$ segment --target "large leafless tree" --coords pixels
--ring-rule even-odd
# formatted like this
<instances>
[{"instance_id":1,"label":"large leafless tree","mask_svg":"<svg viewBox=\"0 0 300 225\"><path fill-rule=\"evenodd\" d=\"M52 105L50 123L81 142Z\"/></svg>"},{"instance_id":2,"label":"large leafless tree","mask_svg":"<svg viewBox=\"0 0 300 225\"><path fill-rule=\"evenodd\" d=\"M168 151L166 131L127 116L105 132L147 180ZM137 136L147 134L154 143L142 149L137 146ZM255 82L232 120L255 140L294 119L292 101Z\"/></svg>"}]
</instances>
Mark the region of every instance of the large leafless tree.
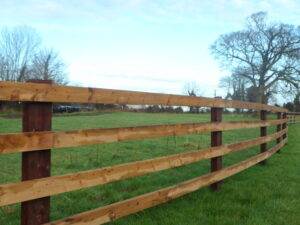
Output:
<instances>
[{"instance_id":1,"label":"large leafless tree","mask_svg":"<svg viewBox=\"0 0 300 225\"><path fill-rule=\"evenodd\" d=\"M264 103L268 103L268 96L270 96L270 91L275 89L290 90L299 88L300 76L300 27L296 27L292 25L280 23L269 23L266 12L259 12L248 17L245 29L243 30L222 35L217 39L211 47L211 52L220 62L223 67L231 71L236 71L250 82L252 87L257 94L256 101Z\"/></svg>"},{"instance_id":2,"label":"large leafless tree","mask_svg":"<svg viewBox=\"0 0 300 225\"><path fill-rule=\"evenodd\" d=\"M41 45L41 39L38 33L33 28L26 26L18 26L20 27L7 28L3 28L0 34L0 80L11 81L17 81L21 82L30 79L52 79L58 83L66 83L66 74L63 62L58 56L58 54L52 50L45 50Z\"/></svg>"},{"instance_id":3,"label":"large leafless tree","mask_svg":"<svg viewBox=\"0 0 300 225\"><path fill-rule=\"evenodd\" d=\"M18 81L22 81L26 79L29 73L29 68L31 59L34 54L38 49L39 45L40 47L41 40L39 36L35 31L35 30L29 27L21 26L23 27L6 28L2 29L0 36L0 56L1 64L4 65L3 72L1 69L1 79L4 80Z\"/></svg>"}]
</instances>

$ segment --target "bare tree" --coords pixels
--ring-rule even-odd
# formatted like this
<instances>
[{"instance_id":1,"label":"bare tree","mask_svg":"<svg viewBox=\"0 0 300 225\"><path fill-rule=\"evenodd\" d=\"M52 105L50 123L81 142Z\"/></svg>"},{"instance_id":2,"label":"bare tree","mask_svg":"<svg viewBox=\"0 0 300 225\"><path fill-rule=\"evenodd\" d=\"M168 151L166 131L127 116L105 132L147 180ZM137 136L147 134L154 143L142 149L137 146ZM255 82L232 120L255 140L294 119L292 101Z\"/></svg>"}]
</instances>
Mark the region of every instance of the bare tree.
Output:
<instances>
[{"instance_id":1,"label":"bare tree","mask_svg":"<svg viewBox=\"0 0 300 225\"><path fill-rule=\"evenodd\" d=\"M237 100L242 101L246 101L247 99L247 86L248 88L250 84L249 84L248 80L239 74L238 71L235 71L234 73L229 76L228 76L221 78L219 86L224 89L226 90L226 99ZM240 109L236 109L237 112L241 112L241 110Z\"/></svg>"},{"instance_id":2,"label":"bare tree","mask_svg":"<svg viewBox=\"0 0 300 225\"><path fill-rule=\"evenodd\" d=\"M196 83L198 82L192 81L190 82L186 82L183 87L183 90L184 94L191 96L197 96L201 95L201 91L200 86Z\"/></svg>"},{"instance_id":3,"label":"bare tree","mask_svg":"<svg viewBox=\"0 0 300 225\"><path fill-rule=\"evenodd\" d=\"M296 27L292 25L277 23L269 23L267 20L267 14L263 12L252 14L247 20L246 27L243 31L234 32L220 36L211 47L212 54L220 61L222 66L225 66L232 71L238 70L240 75L247 79L252 84L252 88L256 89L257 96L256 101L264 103L268 103L268 93L277 86L284 85L286 89L294 89L299 86L300 78L300 27Z\"/></svg>"},{"instance_id":4,"label":"bare tree","mask_svg":"<svg viewBox=\"0 0 300 225\"><path fill-rule=\"evenodd\" d=\"M294 108L296 109L293 109L297 112L300 112L300 90L298 90L298 92L295 97L294 100Z\"/></svg>"},{"instance_id":5,"label":"bare tree","mask_svg":"<svg viewBox=\"0 0 300 225\"><path fill-rule=\"evenodd\" d=\"M200 86L196 83L198 82L193 81L191 82L186 82L184 85L183 90L184 94L191 96L197 96L201 95ZM188 108L190 108L189 110L190 112L194 112L199 113L200 107L191 106Z\"/></svg>"},{"instance_id":6,"label":"bare tree","mask_svg":"<svg viewBox=\"0 0 300 225\"><path fill-rule=\"evenodd\" d=\"M7 63L5 59L1 54L0 57L0 80L7 80L6 78L8 75L8 71L7 67L8 69Z\"/></svg>"},{"instance_id":7,"label":"bare tree","mask_svg":"<svg viewBox=\"0 0 300 225\"><path fill-rule=\"evenodd\" d=\"M222 88L226 89L226 99L238 100L245 101L246 99L246 90L249 85L249 84L248 80L239 74L238 73L234 73L230 76L228 76L221 78L219 86Z\"/></svg>"},{"instance_id":8,"label":"bare tree","mask_svg":"<svg viewBox=\"0 0 300 225\"><path fill-rule=\"evenodd\" d=\"M63 84L67 83L66 72L65 64L63 62L58 55L58 53L51 49L50 50L44 49L46 50L41 50L37 53L34 55L30 71L30 78L33 79L37 79L52 80L56 82L56 83Z\"/></svg>"},{"instance_id":9,"label":"bare tree","mask_svg":"<svg viewBox=\"0 0 300 225\"><path fill-rule=\"evenodd\" d=\"M41 39L37 32L33 28L25 26L19 26L21 27L9 28L4 28L0 34L0 80L11 81L24 81L30 79L51 79L58 83L62 83L63 84L67 82L65 65L62 60L54 50L41 49Z\"/></svg>"},{"instance_id":10,"label":"bare tree","mask_svg":"<svg viewBox=\"0 0 300 225\"><path fill-rule=\"evenodd\" d=\"M42 40L35 30L29 27L25 26L10 28L4 28L0 35L0 56L1 64L5 68L1 68L1 72L0 76L1 80L19 81L23 81L28 78L29 71L29 67L33 56L38 49Z\"/></svg>"}]
</instances>

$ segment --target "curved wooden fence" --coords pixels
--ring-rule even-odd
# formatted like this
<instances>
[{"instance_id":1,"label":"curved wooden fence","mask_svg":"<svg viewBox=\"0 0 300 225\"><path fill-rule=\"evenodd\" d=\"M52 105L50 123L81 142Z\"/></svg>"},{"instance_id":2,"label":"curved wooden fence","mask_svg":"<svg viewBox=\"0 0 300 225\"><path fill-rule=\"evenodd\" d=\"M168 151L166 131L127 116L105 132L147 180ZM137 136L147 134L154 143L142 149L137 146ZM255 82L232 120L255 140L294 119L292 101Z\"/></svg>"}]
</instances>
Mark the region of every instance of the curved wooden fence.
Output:
<instances>
[{"instance_id":1,"label":"curved wooden fence","mask_svg":"<svg viewBox=\"0 0 300 225\"><path fill-rule=\"evenodd\" d=\"M291 124L300 123L300 112L288 112L287 114L288 124Z\"/></svg>"},{"instance_id":2,"label":"curved wooden fence","mask_svg":"<svg viewBox=\"0 0 300 225\"><path fill-rule=\"evenodd\" d=\"M210 185L213 190L219 190L222 180L248 168L258 163L264 164L269 157L280 150L287 141L287 110L283 108L255 103L208 98L163 94L102 89L60 86L54 85L47 81L34 81L25 83L0 82L0 101L18 101L23 102L23 133L14 133L0 134L0 154L22 153L22 182L0 184L0 206L22 202L21 213L21 223L34 225L41 224L102 224L165 202L197 190L202 187ZM91 129L51 132L52 102L124 104L183 106L211 107L211 123L191 123L167 125L158 125L131 127ZM58 176L50 176L51 159L50 154L50 148L56 148L59 152L60 148L115 142L191 134L205 132L211 132L211 148L204 149L118 165ZM76 215L57 221L49 222L50 196L81 189L105 184L194 163L206 159L211 159L211 173L162 189ZM223 108L240 108L260 111L261 121L222 122L222 114ZM222 144L222 131L247 128L260 128L261 136L253 139L231 144ZM244 150L254 146L260 146L260 153L246 160L222 169L222 156ZM277 125L277 132L267 135L267 127ZM276 113L277 119L267 120L267 112ZM278 144L267 150L267 143L276 139Z\"/></svg>"}]
</instances>

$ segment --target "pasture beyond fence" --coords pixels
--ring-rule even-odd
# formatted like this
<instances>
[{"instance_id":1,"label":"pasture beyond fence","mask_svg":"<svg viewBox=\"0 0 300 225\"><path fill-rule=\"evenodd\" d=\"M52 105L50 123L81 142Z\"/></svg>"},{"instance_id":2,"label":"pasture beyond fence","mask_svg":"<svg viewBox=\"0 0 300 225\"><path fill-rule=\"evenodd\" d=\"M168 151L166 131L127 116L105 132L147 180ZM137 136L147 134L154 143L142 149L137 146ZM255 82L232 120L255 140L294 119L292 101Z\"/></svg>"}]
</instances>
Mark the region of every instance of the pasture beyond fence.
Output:
<instances>
[{"instance_id":1,"label":"pasture beyond fence","mask_svg":"<svg viewBox=\"0 0 300 225\"><path fill-rule=\"evenodd\" d=\"M217 190L221 188L222 180L259 163L264 165L267 159L282 148L287 143L287 109L257 103L198 97L103 89L62 86L57 86L48 81L32 81L26 83L0 82L0 101L12 101L23 102L23 132L15 133L0 134L0 154L17 153L22 153L22 182L0 184L0 206L21 203L21 224L25 225L50 224L54 225L69 224L101 224L112 221L125 216L166 202L210 185L212 190ZM52 103L92 103L146 105L211 107L211 123L190 123L167 125L155 125L119 128L105 128L64 131L51 131L52 109ZM109 143L130 140L140 140L150 138L184 135L204 132L211 132L211 147L209 148L171 155L75 173L56 176L50 176L51 164L51 149L55 148L72 147L95 144ZM140 176L197 162L206 159L211 159L211 172L198 177L175 185L99 208L56 221L50 222L50 196ZM222 113L224 108L236 108L260 111L260 120L254 121L222 122ZM261 136L253 139L231 144L222 143L222 131L241 129L259 128ZM260 153L239 163L223 168L221 158L227 154L244 150L254 146L260 146ZM268 126L277 126L277 132L267 135ZM267 120L268 113L276 113L277 119ZM267 150L267 143L276 139L276 145Z\"/></svg>"}]
</instances>

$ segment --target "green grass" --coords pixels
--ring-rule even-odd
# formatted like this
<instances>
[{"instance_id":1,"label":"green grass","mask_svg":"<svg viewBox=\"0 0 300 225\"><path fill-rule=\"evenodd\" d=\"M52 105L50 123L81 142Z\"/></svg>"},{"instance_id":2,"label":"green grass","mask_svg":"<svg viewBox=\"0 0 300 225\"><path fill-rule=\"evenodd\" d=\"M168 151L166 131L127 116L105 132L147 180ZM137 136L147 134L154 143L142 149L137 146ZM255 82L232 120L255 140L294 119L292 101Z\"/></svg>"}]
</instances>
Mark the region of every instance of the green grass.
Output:
<instances>
[{"instance_id":1,"label":"green grass","mask_svg":"<svg viewBox=\"0 0 300 225\"><path fill-rule=\"evenodd\" d=\"M299 200L300 192L299 153L300 143L299 139L300 125L291 125L289 129L289 142L280 153L273 156L268 162L266 166L255 166L243 172L225 180L221 190L215 193L205 188L170 202L118 220L114 224L125 224L129 225L146 224L191 224L270 225L293 225L300 224L300 204ZM52 175L64 174L111 165L140 160L208 147L211 138L209 134L197 134L178 137L171 137L138 141L133 141L55 150L52 151ZM51 198L51 220L63 218L78 213L132 197L187 180L209 172L210 168L209 159L176 169L172 169L144 176L95 187L58 195ZM177 114L159 113L155 114L141 113L102 113L91 115L61 116L53 118L53 130L68 130L84 128L131 126L140 125L181 123L186 122L202 122L209 121L210 117L208 114ZM0 183L16 182L20 180L20 154L12 154L8 155L0 155ZM259 135L259 129L240 130L224 132L223 143L229 143L256 137ZM0 225L6 225L18 224L20 204L0 208ZM256 154L260 150L256 147L245 151L228 155L223 158L225 166L231 165ZM12 119L0 118L0 133L21 131L21 122L19 118ZM255 117L244 115L224 115L224 120L228 121L241 120L253 120ZM273 132L273 127L268 131Z\"/></svg>"}]
</instances>

